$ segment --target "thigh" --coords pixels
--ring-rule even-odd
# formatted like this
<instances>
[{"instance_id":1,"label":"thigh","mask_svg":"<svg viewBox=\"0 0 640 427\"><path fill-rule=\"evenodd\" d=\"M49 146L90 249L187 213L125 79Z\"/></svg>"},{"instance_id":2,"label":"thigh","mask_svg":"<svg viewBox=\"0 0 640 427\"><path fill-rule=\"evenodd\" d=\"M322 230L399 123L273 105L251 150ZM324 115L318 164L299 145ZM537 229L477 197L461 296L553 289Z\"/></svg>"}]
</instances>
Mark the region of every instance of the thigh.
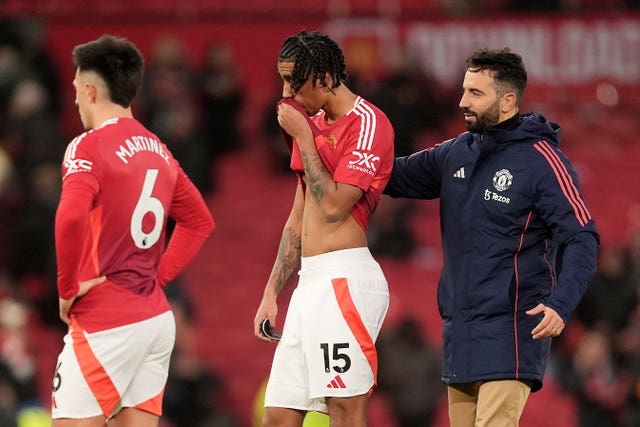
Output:
<instances>
[{"instance_id":1,"label":"thigh","mask_svg":"<svg viewBox=\"0 0 640 427\"><path fill-rule=\"evenodd\" d=\"M73 320L65 339L65 346L59 358L55 375L52 399L52 418L70 418L79 419L102 415L107 419L120 411L123 397L127 400L127 406L132 406L152 398L162 391L164 383L154 390L149 391L145 396L134 396L135 403L128 396L143 363L153 347L156 336L164 334L166 330L159 330L157 318L166 318L173 315L169 312L156 317L132 324L93 333L87 333Z\"/></svg>"},{"instance_id":2,"label":"thigh","mask_svg":"<svg viewBox=\"0 0 640 427\"><path fill-rule=\"evenodd\" d=\"M518 426L519 421L530 393L531 387L529 384L518 380L497 380L484 382L480 387L478 395L478 400L476 422L476 427L511 427Z\"/></svg>"},{"instance_id":3,"label":"thigh","mask_svg":"<svg viewBox=\"0 0 640 427\"><path fill-rule=\"evenodd\" d=\"M309 411L313 410L320 411L327 411L323 399L310 399L309 394L309 383L307 362L302 347L302 314L307 308L305 292L298 287L294 291L290 301L282 331L282 337L277 346L274 355L265 393L264 405L267 413L271 415L269 419L273 419L277 413L277 418L286 417L289 411L283 409Z\"/></svg>"},{"instance_id":4,"label":"thigh","mask_svg":"<svg viewBox=\"0 0 640 427\"><path fill-rule=\"evenodd\" d=\"M285 408L271 407L267 407L262 421L262 427L298 427L302 426L306 411Z\"/></svg>"},{"instance_id":5,"label":"thigh","mask_svg":"<svg viewBox=\"0 0 640 427\"><path fill-rule=\"evenodd\" d=\"M319 283L313 294L314 305L304 313L303 332L302 337L304 351L308 362L311 397L349 397L367 394L376 383L378 362L375 342L387 310L389 298L384 277L376 277L372 279L360 277L338 278Z\"/></svg>"},{"instance_id":6,"label":"thigh","mask_svg":"<svg viewBox=\"0 0 640 427\"><path fill-rule=\"evenodd\" d=\"M149 344L148 349L135 372L127 388L122 391L121 402L122 408L136 408L157 416L162 415L162 401L164 393L164 389L167 379L171 355L175 340L175 323L172 311L149 319L144 330L146 334L151 336L152 340Z\"/></svg>"},{"instance_id":7,"label":"thigh","mask_svg":"<svg viewBox=\"0 0 640 427\"><path fill-rule=\"evenodd\" d=\"M95 333L87 333L73 320L64 339L64 347L57 360L53 383L53 390L51 404L51 415L53 419L69 419L78 420L98 417L107 418L113 413L119 401L120 396L111 376L113 368L110 364L110 360L101 358L101 351L110 345L116 347L120 345L112 341L110 331L103 331ZM73 425L62 422L55 425Z\"/></svg>"},{"instance_id":8,"label":"thigh","mask_svg":"<svg viewBox=\"0 0 640 427\"><path fill-rule=\"evenodd\" d=\"M326 401L328 409L328 414L331 421L331 425L340 426L366 427L367 423L367 413L368 395L363 395L344 398L334 397L330 397L326 398Z\"/></svg>"},{"instance_id":9,"label":"thigh","mask_svg":"<svg viewBox=\"0 0 640 427\"><path fill-rule=\"evenodd\" d=\"M108 427L157 427L159 422L159 416L152 414L151 413L133 408L124 408L108 423Z\"/></svg>"},{"instance_id":10,"label":"thigh","mask_svg":"<svg viewBox=\"0 0 640 427\"><path fill-rule=\"evenodd\" d=\"M450 424L453 427L475 427L477 405L479 382L472 383L448 385L448 400Z\"/></svg>"},{"instance_id":11,"label":"thigh","mask_svg":"<svg viewBox=\"0 0 640 427\"><path fill-rule=\"evenodd\" d=\"M265 396L265 406L313 411L326 412L325 396L348 397L367 394L374 384L377 371L377 356L375 342L388 307L389 299L387 284L379 269L369 268L355 279L338 279L332 280L324 274L301 274L300 282L291 299L283 329L282 338L277 347Z\"/></svg>"},{"instance_id":12,"label":"thigh","mask_svg":"<svg viewBox=\"0 0 640 427\"><path fill-rule=\"evenodd\" d=\"M53 419L51 426L54 427L103 427L105 424L105 416L98 416L89 418L77 419L64 418L58 419Z\"/></svg>"}]
</instances>

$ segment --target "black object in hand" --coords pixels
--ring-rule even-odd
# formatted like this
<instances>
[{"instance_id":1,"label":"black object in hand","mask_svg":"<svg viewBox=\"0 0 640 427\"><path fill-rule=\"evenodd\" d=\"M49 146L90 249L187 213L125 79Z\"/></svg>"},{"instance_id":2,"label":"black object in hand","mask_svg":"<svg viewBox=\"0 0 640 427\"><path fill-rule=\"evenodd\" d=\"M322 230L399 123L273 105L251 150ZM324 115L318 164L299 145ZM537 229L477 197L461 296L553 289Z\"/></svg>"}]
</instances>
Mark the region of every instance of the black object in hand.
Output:
<instances>
[{"instance_id":1,"label":"black object in hand","mask_svg":"<svg viewBox=\"0 0 640 427\"><path fill-rule=\"evenodd\" d=\"M269 319L265 318L261 323L260 328L260 332L266 337L275 340L279 340L281 337L281 333L276 330L271 328L269 323Z\"/></svg>"}]
</instances>

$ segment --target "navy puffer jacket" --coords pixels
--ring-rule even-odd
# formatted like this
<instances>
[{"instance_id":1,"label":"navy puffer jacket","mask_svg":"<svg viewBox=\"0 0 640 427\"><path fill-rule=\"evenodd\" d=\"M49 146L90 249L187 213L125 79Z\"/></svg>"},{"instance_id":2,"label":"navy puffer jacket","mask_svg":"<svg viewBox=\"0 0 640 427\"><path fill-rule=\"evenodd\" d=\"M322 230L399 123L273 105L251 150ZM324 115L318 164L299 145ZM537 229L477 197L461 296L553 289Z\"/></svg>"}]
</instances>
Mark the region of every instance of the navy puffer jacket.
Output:
<instances>
[{"instance_id":1,"label":"navy puffer jacket","mask_svg":"<svg viewBox=\"0 0 640 427\"><path fill-rule=\"evenodd\" d=\"M541 388L552 339L532 340L531 332L544 315L528 316L525 312L542 303L556 310L566 323L583 295L595 271L599 240L595 225L581 191L578 178L569 160L559 149L560 129L537 112L515 118L515 129L491 128L481 134L466 132L435 147L396 159L391 179L384 192L390 196L420 199L440 198L440 215L444 262L438 289L438 304L443 323L443 383L450 384L496 379L523 379L533 381L532 392Z\"/></svg>"}]
</instances>

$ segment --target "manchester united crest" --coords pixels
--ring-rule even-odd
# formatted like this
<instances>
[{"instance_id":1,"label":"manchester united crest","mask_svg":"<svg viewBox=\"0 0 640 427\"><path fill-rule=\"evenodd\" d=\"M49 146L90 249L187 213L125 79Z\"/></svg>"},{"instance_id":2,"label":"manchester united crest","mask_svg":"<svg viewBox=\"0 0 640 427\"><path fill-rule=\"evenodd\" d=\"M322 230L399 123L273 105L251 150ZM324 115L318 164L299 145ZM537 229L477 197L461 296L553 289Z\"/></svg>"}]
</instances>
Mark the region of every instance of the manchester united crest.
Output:
<instances>
[{"instance_id":1,"label":"manchester united crest","mask_svg":"<svg viewBox=\"0 0 640 427\"><path fill-rule=\"evenodd\" d=\"M507 189L511 186L513 178L509 170L505 169L500 169L502 170L497 171L493 178L493 184L497 191L503 191Z\"/></svg>"}]
</instances>

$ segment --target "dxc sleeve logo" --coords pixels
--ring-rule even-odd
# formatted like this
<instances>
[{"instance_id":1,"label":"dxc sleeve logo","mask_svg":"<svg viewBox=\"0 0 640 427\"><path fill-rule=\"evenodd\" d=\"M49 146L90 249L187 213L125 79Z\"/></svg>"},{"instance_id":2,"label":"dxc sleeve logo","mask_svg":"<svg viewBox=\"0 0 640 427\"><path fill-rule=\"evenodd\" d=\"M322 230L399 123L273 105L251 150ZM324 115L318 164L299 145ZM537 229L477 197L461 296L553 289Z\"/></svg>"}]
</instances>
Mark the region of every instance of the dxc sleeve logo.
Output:
<instances>
[{"instance_id":1,"label":"dxc sleeve logo","mask_svg":"<svg viewBox=\"0 0 640 427\"><path fill-rule=\"evenodd\" d=\"M372 173L376 171L376 163L380 161L380 157L375 155L371 153L363 153L358 151L354 151L351 153L357 157L357 159L349 161L350 167L354 169L361 170L368 173Z\"/></svg>"},{"instance_id":2,"label":"dxc sleeve logo","mask_svg":"<svg viewBox=\"0 0 640 427\"><path fill-rule=\"evenodd\" d=\"M66 175L68 175L79 172L88 172L92 170L92 162L88 160L84 159L65 159L64 165L67 169Z\"/></svg>"}]
</instances>

